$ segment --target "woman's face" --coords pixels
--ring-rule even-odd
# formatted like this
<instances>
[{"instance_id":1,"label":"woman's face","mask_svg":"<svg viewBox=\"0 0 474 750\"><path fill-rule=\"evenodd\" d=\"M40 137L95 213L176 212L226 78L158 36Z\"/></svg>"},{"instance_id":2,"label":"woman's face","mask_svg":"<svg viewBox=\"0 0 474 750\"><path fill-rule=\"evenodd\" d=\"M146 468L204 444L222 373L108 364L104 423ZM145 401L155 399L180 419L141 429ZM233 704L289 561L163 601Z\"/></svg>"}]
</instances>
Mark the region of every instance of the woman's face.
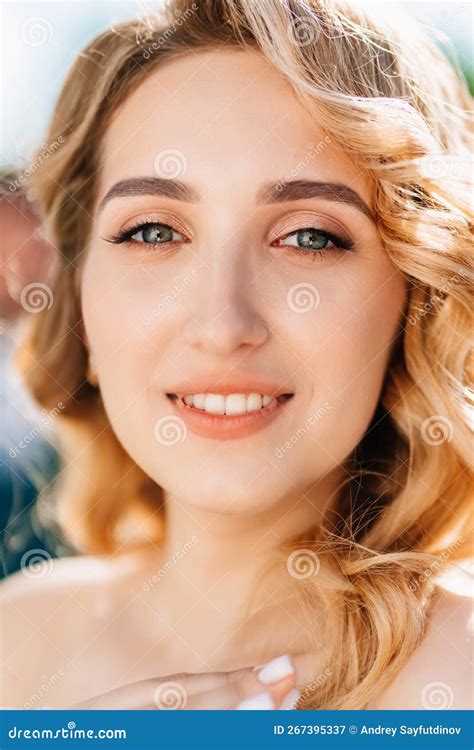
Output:
<instances>
[{"instance_id":1,"label":"woman's face","mask_svg":"<svg viewBox=\"0 0 474 750\"><path fill-rule=\"evenodd\" d=\"M256 53L231 50L193 54L169 63L148 76L117 112L106 134L96 211L82 277L82 303L87 340L95 362L105 408L116 435L132 458L171 496L202 509L230 513L255 513L311 490L317 481L345 476L341 464L361 439L376 407L405 299L405 280L386 255L371 217L371 183L299 104L288 84ZM185 407L181 396L214 393L215 397L197 398ZM267 397L264 408L255 393Z\"/></svg>"}]
</instances>

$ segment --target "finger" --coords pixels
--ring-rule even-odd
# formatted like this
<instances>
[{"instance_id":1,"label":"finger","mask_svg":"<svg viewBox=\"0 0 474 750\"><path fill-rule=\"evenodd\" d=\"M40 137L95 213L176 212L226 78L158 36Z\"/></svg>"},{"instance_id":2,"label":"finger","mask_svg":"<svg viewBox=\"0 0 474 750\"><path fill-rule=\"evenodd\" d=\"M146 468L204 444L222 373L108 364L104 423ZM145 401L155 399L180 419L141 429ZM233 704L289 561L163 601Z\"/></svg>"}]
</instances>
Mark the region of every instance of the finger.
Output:
<instances>
[{"instance_id":1,"label":"finger","mask_svg":"<svg viewBox=\"0 0 474 750\"><path fill-rule=\"evenodd\" d=\"M298 655L292 659L287 655L275 659L256 669L246 668L229 672L201 673L194 674L178 673L165 677L145 679L116 688L107 693L93 697L74 706L78 708L103 709L113 708L134 709L180 709L191 703L197 705L208 705L211 701L217 706L230 708L247 699L264 695L258 699L262 705L267 703L270 697L276 708L280 706L294 689L296 684L301 684L310 678L314 657L307 655ZM190 701L195 696L202 696L195 701Z\"/></svg>"},{"instance_id":2,"label":"finger","mask_svg":"<svg viewBox=\"0 0 474 750\"><path fill-rule=\"evenodd\" d=\"M156 701L158 709L175 708L191 710L228 710L238 707L245 708L249 707L253 708L268 709L278 708L282 701L295 686L295 675L294 668L289 657L285 656L276 659L256 670L252 669L242 669L227 673L219 673L211 675L186 675L186 685L189 690L179 706L175 704L171 707L171 702L164 692L174 683L164 683L157 693L161 697ZM214 685L210 690L203 690L203 685ZM178 674L174 677L183 677Z\"/></svg>"},{"instance_id":3,"label":"finger","mask_svg":"<svg viewBox=\"0 0 474 750\"><path fill-rule=\"evenodd\" d=\"M229 683L227 686L218 688L205 693L196 693L189 698L186 708L192 710L231 710L241 700L241 693L238 686L238 682L234 681Z\"/></svg>"},{"instance_id":4,"label":"finger","mask_svg":"<svg viewBox=\"0 0 474 750\"><path fill-rule=\"evenodd\" d=\"M252 668L250 667L227 672L197 673L181 673L166 678L167 681L173 680L182 683L190 696L200 692L209 692L215 689L226 687L230 683L236 681L242 678L246 675L252 674Z\"/></svg>"},{"instance_id":5,"label":"finger","mask_svg":"<svg viewBox=\"0 0 474 750\"><path fill-rule=\"evenodd\" d=\"M293 656L285 655L278 657L254 670L254 675L244 674L241 679L244 697L243 702L238 708L258 709L265 707L269 699L265 693L269 693L277 708L285 709L297 707L297 703L301 694L299 689L309 682L321 676L322 672L322 656L317 666L317 659L314 654L300 654Z\"/></svg>"},{"instance_id":6,"label":"finger","mask_svg":"<svg viewBox=\"0 0 474 750\"><path fill-rule=\"evenodd\" d=\"M261 667L254 671L254 675L259 685L261 690L269 690L277 707L281 702L291 689L295 689L296 677L296 669L293 659L288 655L282 655L261 666ZM251 684L252 680L247 675L243 675L242 681L247 684ZM252 689L252 693L256 692Z\"/></svg>"},{"instance_id":7,"label":"finger","mask_svg":"<svg viewBox=\"0 0 474 750\"><path fill-rule=\"evenodd\" d=\"M162 683L155 696L156 700L153 706L148 705L142 706L145 708L154 708L160 710L170 709L170 708L182 710L229 710L234 708L235 704L241 700L250 688L249 683L247 683L245 689L242 681L235 679L233 674L232 678L223 682L216 688L206 691L196 691L193 693L182 694L179 701L175 700L175 696L170 694L165 695L165 691L172 689L167 686L174 686L178 683ZM255 689L259 690L258 682L254 676L253 681Z\"/></svg>"},{"instance_id":8,"label":"finger","mask_svg":"<svg viewBox=\"0 0 474 750\"><path fill-rule=\"evenodd\" d=\"M231 672L201 673L196 674L178 673L164 677L141 680L115 688L106 693L94 696L73 706L79 709L111 709L115 708L134 709L150 707L167 709L180 708L187 701L188 697L200 692L208 692L221 688L251 672L251 667Z\"/></svg>"},{"instance_id":9,"label":"finger","mask_svg":"<svg viewBox=\"0 0 474 750\"><path fill-rule=\"evenodd\" d=\"M186 706L187 709L194 710L231 710L237 707L242 708L247 708L250 703L252 708L269 709L274 709L278 707L270 689L264 691L255 676L252 682L247 682L245 686L239 681L230 682L227 686L216 689L206 693L197 693L191 696Z\"/></svg>"}]
</instances>

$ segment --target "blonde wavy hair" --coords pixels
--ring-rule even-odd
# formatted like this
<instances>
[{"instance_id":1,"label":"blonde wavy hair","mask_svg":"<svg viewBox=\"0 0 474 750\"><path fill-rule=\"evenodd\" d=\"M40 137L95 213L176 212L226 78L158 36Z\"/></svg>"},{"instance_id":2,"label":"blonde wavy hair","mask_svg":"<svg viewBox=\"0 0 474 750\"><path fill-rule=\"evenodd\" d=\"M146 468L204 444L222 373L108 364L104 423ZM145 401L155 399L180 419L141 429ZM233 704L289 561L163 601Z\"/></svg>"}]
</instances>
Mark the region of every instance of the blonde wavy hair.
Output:
<instances>
[{"instance_id":1,"label":"blonde wavy hair","mask_svg":"<svg viewBox=\"0 0 474 750\"><path fill-rule=\"evenodd\" d=\"M115 553L123 548L123 529L136 528L143 513L148 537L159 543L164 521L162 490L134 464L116 439L103 409L100 393L86 378L87 361L78 291L82 258L86 250L96 190L102 138L114 113L151 70L170 60L197 50L232 46L261 52L290 84L302 104L374 182L377 225L387 253L409 281L404 325L389 365L379 406L366 434L347 463L348 478L327 518L281 552L309 548L319 556L319 574L294 581L310 614L318 601L327 613L325 664L303 693L299 708L358 709L366 707L392 680L422 639L434 573L471 556L470 450L468 369L470 213L466 181L461 168L468 163L470 149L469 110L472 102L462 76L435 43L413 23L378 18L357 5L333 0L170 0L160 15L124 23L96 38L76 60L63 87L46 139L63 143L33 174L31 184L64 263L54 287L53 307L31 317L29 332L18 351L18 360L29 389L42 406L52 410L60 401L65 405L57 419L65 463L56 488L61 524L80 552Z\"/></svg>"}]
</instances>

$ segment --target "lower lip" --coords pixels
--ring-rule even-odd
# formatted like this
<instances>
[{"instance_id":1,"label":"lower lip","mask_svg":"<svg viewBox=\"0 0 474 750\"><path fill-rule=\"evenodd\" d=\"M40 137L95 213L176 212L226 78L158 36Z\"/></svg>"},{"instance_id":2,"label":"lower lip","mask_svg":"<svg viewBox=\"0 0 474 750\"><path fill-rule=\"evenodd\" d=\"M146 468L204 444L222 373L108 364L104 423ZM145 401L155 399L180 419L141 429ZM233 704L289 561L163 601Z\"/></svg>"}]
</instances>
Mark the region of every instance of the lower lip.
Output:
<instances>
[{"instance_id":1,"label":"lower lip","mask_svg":"<svg viewBox=\"0 0 474 750\"><path fill-rule=\"evenodd\" d=\"M233 439L247 436L269 425L277 419L292 398L281 403L275 400L268 406L255 411L240 415L231 416L211 414L186 405L181 398L169 399L179 415L184 421L188 429L192 432L203 437L223 439Z\"/></svg>"}]
</instances>

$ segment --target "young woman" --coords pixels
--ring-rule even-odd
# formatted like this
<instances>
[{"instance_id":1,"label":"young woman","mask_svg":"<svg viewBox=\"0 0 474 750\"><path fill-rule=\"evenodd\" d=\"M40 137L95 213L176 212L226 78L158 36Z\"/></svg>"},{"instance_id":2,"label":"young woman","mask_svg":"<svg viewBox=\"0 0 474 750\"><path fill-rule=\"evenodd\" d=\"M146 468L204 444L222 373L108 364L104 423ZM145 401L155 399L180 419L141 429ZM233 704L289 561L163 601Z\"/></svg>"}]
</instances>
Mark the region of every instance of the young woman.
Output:
<instances>
[{"instance_id":1,"label":"young woman","mask_svg":"<svg viewBox=\"0 0 474 750\"><path fill-rule=\"evenodd\" d=\"M56 419L63 468L54 487L58 520L80 555L22 570L3 583L2 633L5 658L1 703L6 705L99 708L239 708L364 709L469 708L470 701L469 599L446 592L433 580L447 565L470 557L469 443L467 372L469 212L463 168L468 157L468 92L458 73L426 36L404 20L378 18L343 2L224 0L172 0L165 16L126 23L101 35L77 59L62 90L47 140L64 142L33 174L32 185L64 262L44 310L34 315L18 357L27 385L43 408L60 411Z\"/></svg>"}]
</instances>

